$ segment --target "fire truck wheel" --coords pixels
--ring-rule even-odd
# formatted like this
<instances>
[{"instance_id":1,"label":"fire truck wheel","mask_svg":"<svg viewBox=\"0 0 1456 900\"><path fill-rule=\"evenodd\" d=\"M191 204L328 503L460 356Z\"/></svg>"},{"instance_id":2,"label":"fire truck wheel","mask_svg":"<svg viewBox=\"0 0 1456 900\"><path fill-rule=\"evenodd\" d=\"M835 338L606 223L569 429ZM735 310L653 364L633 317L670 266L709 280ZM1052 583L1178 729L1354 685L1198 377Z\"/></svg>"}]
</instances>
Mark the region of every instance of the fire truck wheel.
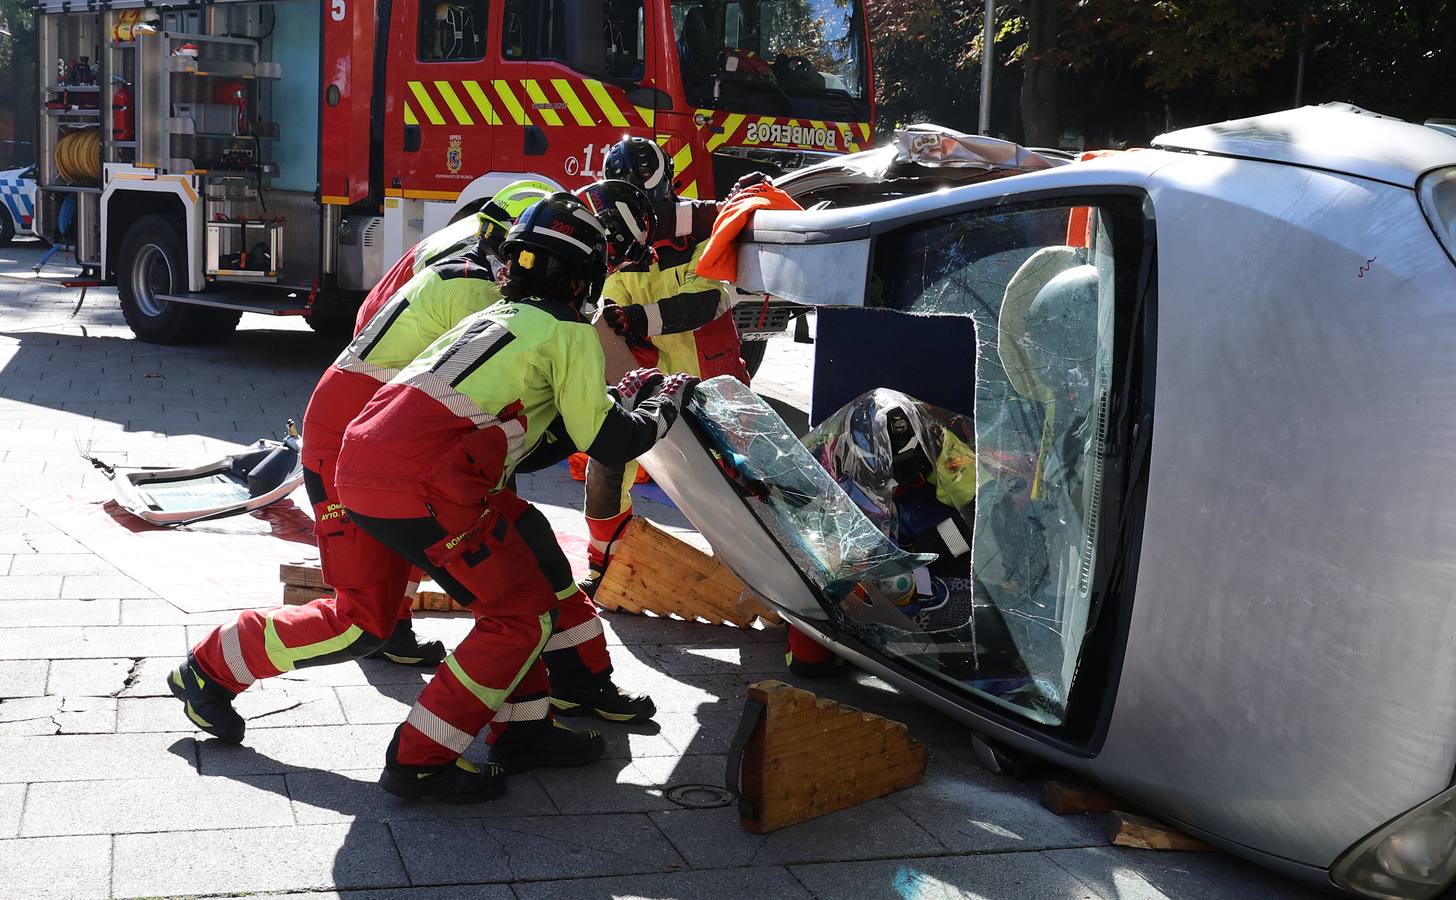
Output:
<instances>
[{"instance_id":1,"label":"fire truck wheel","mask_svg":"<svg viewBox=\"0 0 1456 900\"><path fill-rule=\"evenodd\" d=\"M185 287L186 255L171 222L164 216L148 215L133 223L122 244L116 275L119 299L126 322L137 337L149 343L168 344L204 343L223 339L233 331L240 317L240 312L171 302L161 298L165 295Z\"/></svg>"},{"instance_id":2,"label":"fire truck wheel","mask_svg":"<svg viewBox=\"0 0 1456 900\"><path fill-rule=\"evenodd\" d=\"M0 205L0 248L11 244L15 236L16 232L15 226L7 209L2 205Z\"/></svg>"},{"instance_id":3,"label":"fire truck wheel","mask_svg":"<svg viewBox=\"0 0 1456 900\"><path fill-rule=\"evenodd\" d=\"M751 376L756 375L763 361L767 346L767 340L742 340L740 356Z\"/></svg>"}]
</instances>

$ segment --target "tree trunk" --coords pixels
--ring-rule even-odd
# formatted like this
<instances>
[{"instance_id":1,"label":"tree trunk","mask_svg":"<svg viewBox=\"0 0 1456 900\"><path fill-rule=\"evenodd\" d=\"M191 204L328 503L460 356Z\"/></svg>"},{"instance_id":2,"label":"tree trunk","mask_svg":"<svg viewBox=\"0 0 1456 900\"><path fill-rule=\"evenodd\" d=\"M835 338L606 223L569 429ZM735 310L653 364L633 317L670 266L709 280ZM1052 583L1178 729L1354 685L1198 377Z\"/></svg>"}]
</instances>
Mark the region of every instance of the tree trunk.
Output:
<instances>
[{"instance_id":1,"label":"tree trunk","mask_svg":"<svg viewBox=\"0 0 1456 900\"><path fill-rule=\"evenodd\" d=\"M1030 146L1057 147L1059 138L1059 123L1057 105L1057 67L1056 52L1059 27L1058 14L1058 0L1022 0L1028 31L1027 45L1024 61L1024 75L1020 101L1023 129L1023 144Z\"/></svg>"}]
</instances>

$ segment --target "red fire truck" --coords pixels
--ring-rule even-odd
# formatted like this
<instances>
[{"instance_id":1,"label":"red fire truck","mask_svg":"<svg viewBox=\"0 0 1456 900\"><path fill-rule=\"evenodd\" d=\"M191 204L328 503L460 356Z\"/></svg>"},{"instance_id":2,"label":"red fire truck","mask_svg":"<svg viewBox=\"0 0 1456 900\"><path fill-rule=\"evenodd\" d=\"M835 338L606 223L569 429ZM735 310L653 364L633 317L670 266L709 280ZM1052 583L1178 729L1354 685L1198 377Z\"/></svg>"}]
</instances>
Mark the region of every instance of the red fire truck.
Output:
<instances>
[{"instance_id":1,"label":"red fire truck","mask_svg":"<svg viewBox=\"0 0 1456 900\"><path fill-rule=\"evenodd\" d=\"M74 243L78 258L100 281L116 284L126 319L139 338L160 343L201 342L230 334L242 312L305 316L321 332L347 327L359 297L414 241L472 210L509 181L529 176L571 189L599 177L605 149L625 134L656 138L674 158L680 194L710 199L749 169L784 171L866 145L872 128L871 67L861 0L215 0L205 4L150 0L41 0L38 7L42 91L36 222L47 239ZM784 327L782 319L760 324L756 306L744 321L762 330Z\"/></svg>"}]
</instances>

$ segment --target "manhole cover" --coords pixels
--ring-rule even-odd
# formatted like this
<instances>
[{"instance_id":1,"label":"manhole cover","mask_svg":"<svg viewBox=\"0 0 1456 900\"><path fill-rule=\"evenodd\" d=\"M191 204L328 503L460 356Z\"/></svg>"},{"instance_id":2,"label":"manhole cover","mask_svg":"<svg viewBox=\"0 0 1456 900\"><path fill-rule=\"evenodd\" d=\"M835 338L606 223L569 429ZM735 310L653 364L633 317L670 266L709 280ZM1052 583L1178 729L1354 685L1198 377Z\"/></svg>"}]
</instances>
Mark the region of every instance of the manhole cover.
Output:
<instances>
[{"instance_id":1,"label":"manhole cover","mask_svg":"<svg viewBox=\"0 0 1456 900\"><path fill-rule=\"evenodd\" d=\"M735 799L730 792L720 786L693 784L670 787L666 792L667 799L683 807L696 809L717 808L731 805Z\"/></svg>"}]
</instances>

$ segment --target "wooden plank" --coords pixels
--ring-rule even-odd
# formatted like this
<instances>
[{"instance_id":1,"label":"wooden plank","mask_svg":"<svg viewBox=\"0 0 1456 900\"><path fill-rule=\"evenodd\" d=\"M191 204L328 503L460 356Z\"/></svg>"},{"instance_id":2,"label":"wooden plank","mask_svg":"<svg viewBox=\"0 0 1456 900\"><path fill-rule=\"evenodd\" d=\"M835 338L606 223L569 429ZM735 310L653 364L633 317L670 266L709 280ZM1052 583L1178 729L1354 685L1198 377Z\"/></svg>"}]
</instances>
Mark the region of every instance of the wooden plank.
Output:
<instances>
[{"instance_id":1,"label":"wooden plank","mask_svg":"<svg viewBox=\"0 0 1456 900\"><path fill-rule=\"evenodd\" d=\"M744 828L761 834L872 799L921 782L926 766L926 746L910 738L903 724L820 698L778 681L763 681L749 687L749 698L765 705L764 714L744 748L740 782L743 798L753 814L739 817Z\"/></svg>"},{"instance_id":2,"label":"wooden plank","mask_svg":"<svg viewBox=\"0 0 1456 900\"><path fill-rule=\"evenodd\" d=\"M332 596L334 592L330 589L321 589L313 586L289 584L283 584L283 603L287 605L301 605L309 603L316 599Z\"/></svg>"},{"instance_id":3,"label":"wooden plank","mask_svg":"<svg viewBox=\"0 0 1456 900\"><path fill-rule=\"evenodd\" d=\"M1042 784L1040 795L1040 803L1058 816L1085 813L1104 813L1114 811L1119 803L1113 796L1102 790L1092 786L1056 781L1047 781Z\"/></svg>"},{"instance_id":4,"label":"wooden plank","mask_svg":"<svg viewBox=\"0 0 1456 900\"><path fill-rule=\"evenodd\" d=\"M1212 852L1214 848L1167 825L1153 820L1121 811L1114 811L1107 815L1104 826L1104 833L1112 844L1136 849Z\"/></svg>"},{"instance_id":5,"label":"wooden plank","mask_svg":"<svg viewBox=\"0 0 1456 900\"><path fill-rule=\"evenodd\" d=\"M280 577L284 584L283 603L293 605L305 604L320 597L333 596L333 589L325 584L319 565L315 562L304 561L280 564ZM434 583L427 580L421 582L411 609L424 611L457 612L466 611L465 607L458 604Z\"/></svg>"},{"instance_id":6,"label":"wooden plank","mask_svg":"<svg viewBox=\"0 0 1456 900\"><path fill-rule=\"evenodd\" d=\"M299 562L285 563L280 565L280 581L286 584L327 589L329 587L323 579L320 566L316 561L310 562Z\"/></svg>"},{"instance_id":7,"label":"wooden plank","mask_svg":"<svg viewBox=\"0 0 1456 900\"><path fill-rule=\"evenodd\" d=\"M677 616L686 620L749 627L756 617L777 625L781 620L762 601L748 591L732 572L720 562L637 516L632 519L619 542L594 598L597 603L608 610L637 613L651 612L661 616Z\"/></svg>"}]
</instances>

